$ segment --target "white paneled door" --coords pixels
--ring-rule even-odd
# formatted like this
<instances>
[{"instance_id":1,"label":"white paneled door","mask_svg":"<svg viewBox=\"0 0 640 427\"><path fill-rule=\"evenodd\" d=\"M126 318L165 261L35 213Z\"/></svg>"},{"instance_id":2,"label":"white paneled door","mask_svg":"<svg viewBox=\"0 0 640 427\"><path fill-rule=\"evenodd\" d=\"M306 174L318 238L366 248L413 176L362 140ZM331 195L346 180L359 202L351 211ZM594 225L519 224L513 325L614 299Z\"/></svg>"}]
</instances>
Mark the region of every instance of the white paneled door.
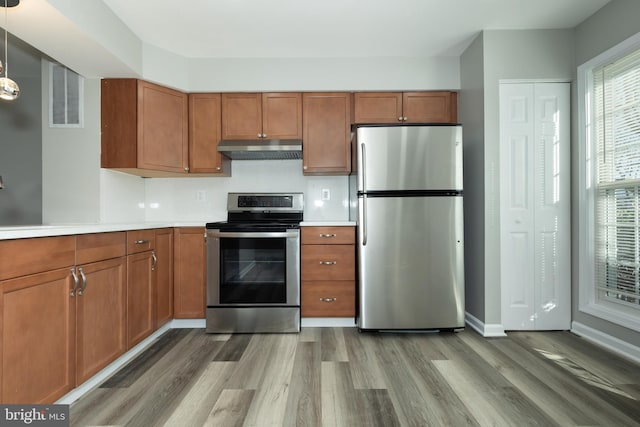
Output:
<instances>
[{"instance_id":1,"label":"white paneled door","mask_svg":"<svg viewBox=\"0 0 640 427\"><path fill-rule=\"evenodd\" d=\"M570 262L570 153L569 83L500 83L500 195L502 324L505 330L565 330L570 328L571 303Z\"/></svg>"}]
</instances>

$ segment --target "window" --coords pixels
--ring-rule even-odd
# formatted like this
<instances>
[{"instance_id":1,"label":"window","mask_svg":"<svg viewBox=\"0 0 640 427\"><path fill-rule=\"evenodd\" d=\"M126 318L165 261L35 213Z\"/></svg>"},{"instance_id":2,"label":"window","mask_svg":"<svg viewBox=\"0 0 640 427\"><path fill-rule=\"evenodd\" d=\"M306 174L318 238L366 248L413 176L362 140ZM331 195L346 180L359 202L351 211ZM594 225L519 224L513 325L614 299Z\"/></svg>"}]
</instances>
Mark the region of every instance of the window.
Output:
<instances>
[{"instance_id":1,"label":"window","mask_svg":"<svg viewBox=\"0 0 640 427\"><path fill-rule=\"evenodd\" d=\"M49 70L49 121L50 127L83 127L82 109L83 103L83 78L79 75L71 70L59 64L54 63L50 63Z\"/></svg>"},{"instance_id":2,"label":"window","mask_svg":"<svg viewBox=\"0 0 640 427\"><path fill-rule=\"evenodd\" d=\"M581 262L580 310L640 331L640 35L630 39L579 68L580 88L583 92L580 98L584 103L583 132L581 136L581 180L585 194L581 198Z\"/></svg>"}]
</instances>

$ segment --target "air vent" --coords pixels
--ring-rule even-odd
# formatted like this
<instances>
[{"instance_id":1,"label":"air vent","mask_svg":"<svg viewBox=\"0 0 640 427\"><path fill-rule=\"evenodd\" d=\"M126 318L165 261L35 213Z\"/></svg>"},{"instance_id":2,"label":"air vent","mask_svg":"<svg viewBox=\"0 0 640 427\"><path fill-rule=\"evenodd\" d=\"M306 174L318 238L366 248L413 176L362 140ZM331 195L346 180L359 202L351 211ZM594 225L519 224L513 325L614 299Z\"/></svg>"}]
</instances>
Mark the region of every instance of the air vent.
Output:
<instances>
[{"instance_id":1,"label":"air vent","mask_svg":"<svg viewBox=\"0 0 640 427\"><path fill-rule=\"evenodd\" d=\"M293 160L302 158L302 140L222 140L218 146L218 151L231 159L236 160Z\"/></svg>"},{"instance_id":2,"label":"air vent","mask_svg":"<svg viewBox=\"0 0 640 427\"><path fill-rule=\"evenodd\" d=\"M49 71L49 121L50 127L83 127L83 78L79 75L71 70L57 63L50 63Z\"/></svg>"}]
</instances>

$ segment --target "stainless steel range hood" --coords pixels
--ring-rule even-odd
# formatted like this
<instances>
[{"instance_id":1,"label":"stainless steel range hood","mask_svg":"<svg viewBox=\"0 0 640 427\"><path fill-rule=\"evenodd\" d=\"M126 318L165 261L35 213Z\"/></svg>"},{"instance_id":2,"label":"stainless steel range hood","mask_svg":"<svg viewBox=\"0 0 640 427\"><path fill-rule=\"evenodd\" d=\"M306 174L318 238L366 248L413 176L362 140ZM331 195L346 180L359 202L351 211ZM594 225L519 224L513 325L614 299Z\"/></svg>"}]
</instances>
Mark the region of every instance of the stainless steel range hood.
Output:
<instances>
[{"instance_id":1,"label":"stainless steel range hood","mask_svg":"<svg viewBox=\"0 0 640 427\"><path fill-rule=\"evenodd\" d=\"M261 139L259 140L221 140L218 146L218 151L231 159L238 160L292 159L302 159L302 140L267 140Z\"/></svg>"}]
</instances>

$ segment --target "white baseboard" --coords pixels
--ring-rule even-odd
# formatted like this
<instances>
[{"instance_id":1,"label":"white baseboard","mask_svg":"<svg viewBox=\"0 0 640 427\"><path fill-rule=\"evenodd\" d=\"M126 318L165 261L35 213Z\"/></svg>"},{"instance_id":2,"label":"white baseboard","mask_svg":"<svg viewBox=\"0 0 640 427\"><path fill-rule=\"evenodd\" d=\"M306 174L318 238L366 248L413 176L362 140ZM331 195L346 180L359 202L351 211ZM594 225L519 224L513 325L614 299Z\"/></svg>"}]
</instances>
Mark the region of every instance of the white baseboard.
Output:
<instances>
[{"instance_id":1,"label":"white baseboard","mask_svg":"<svg viewBox=\"0 0 640 427\"><path fill-rule=\"evenodd\" d=\"M174 329L185 328L206 328L206 319L173 319L170 323L170 328Z\"/></svg>"},{"instance_id":2,"label":"white baseboard","mask_svg":"<svg viewBox=\"0 0 640 427\"><path fill-rule=\"evenodd\" d=\"M132 348L79 386L75 388L55 402L55 404L64 404L69 405L77 400L90 391L95 388L121 368L153 344L156 340L159 337L172 327L170 321L157 330L151 335Z\"/></svg>"},{"instance_id":3,"label":"white baseboard","mask_svg":"<svg viewBox=\"0 0 640 427\"><path fill-rule=\"evenodd\" d=\"M595 344L599 345L621 355L637 362L640 362L640 348L620 339L578 322L573 321L571 325L571 332L576 334Z\"/></svg>"},{"instance_id":4,"label":"white baseboard","mask_svg":"<svg viewBox=\"0 0 640 427\"><path fill-rule=\"evenodd\" d=\"M346 318L301 318L301 327L356 327L355 319L351 317Z\"/></svg>"},{"instance_id":5,"label":"white baseboard","mask_svg":"<svg viewBox=\"0 0 640 427\"><path fill-rule=\"evenodd\" d=\"M503 324L486 324L474 316L467 312L465 312L465 323L484 337L503 337L507 336L502 325Z\"/></svg>"}]
</instances>

